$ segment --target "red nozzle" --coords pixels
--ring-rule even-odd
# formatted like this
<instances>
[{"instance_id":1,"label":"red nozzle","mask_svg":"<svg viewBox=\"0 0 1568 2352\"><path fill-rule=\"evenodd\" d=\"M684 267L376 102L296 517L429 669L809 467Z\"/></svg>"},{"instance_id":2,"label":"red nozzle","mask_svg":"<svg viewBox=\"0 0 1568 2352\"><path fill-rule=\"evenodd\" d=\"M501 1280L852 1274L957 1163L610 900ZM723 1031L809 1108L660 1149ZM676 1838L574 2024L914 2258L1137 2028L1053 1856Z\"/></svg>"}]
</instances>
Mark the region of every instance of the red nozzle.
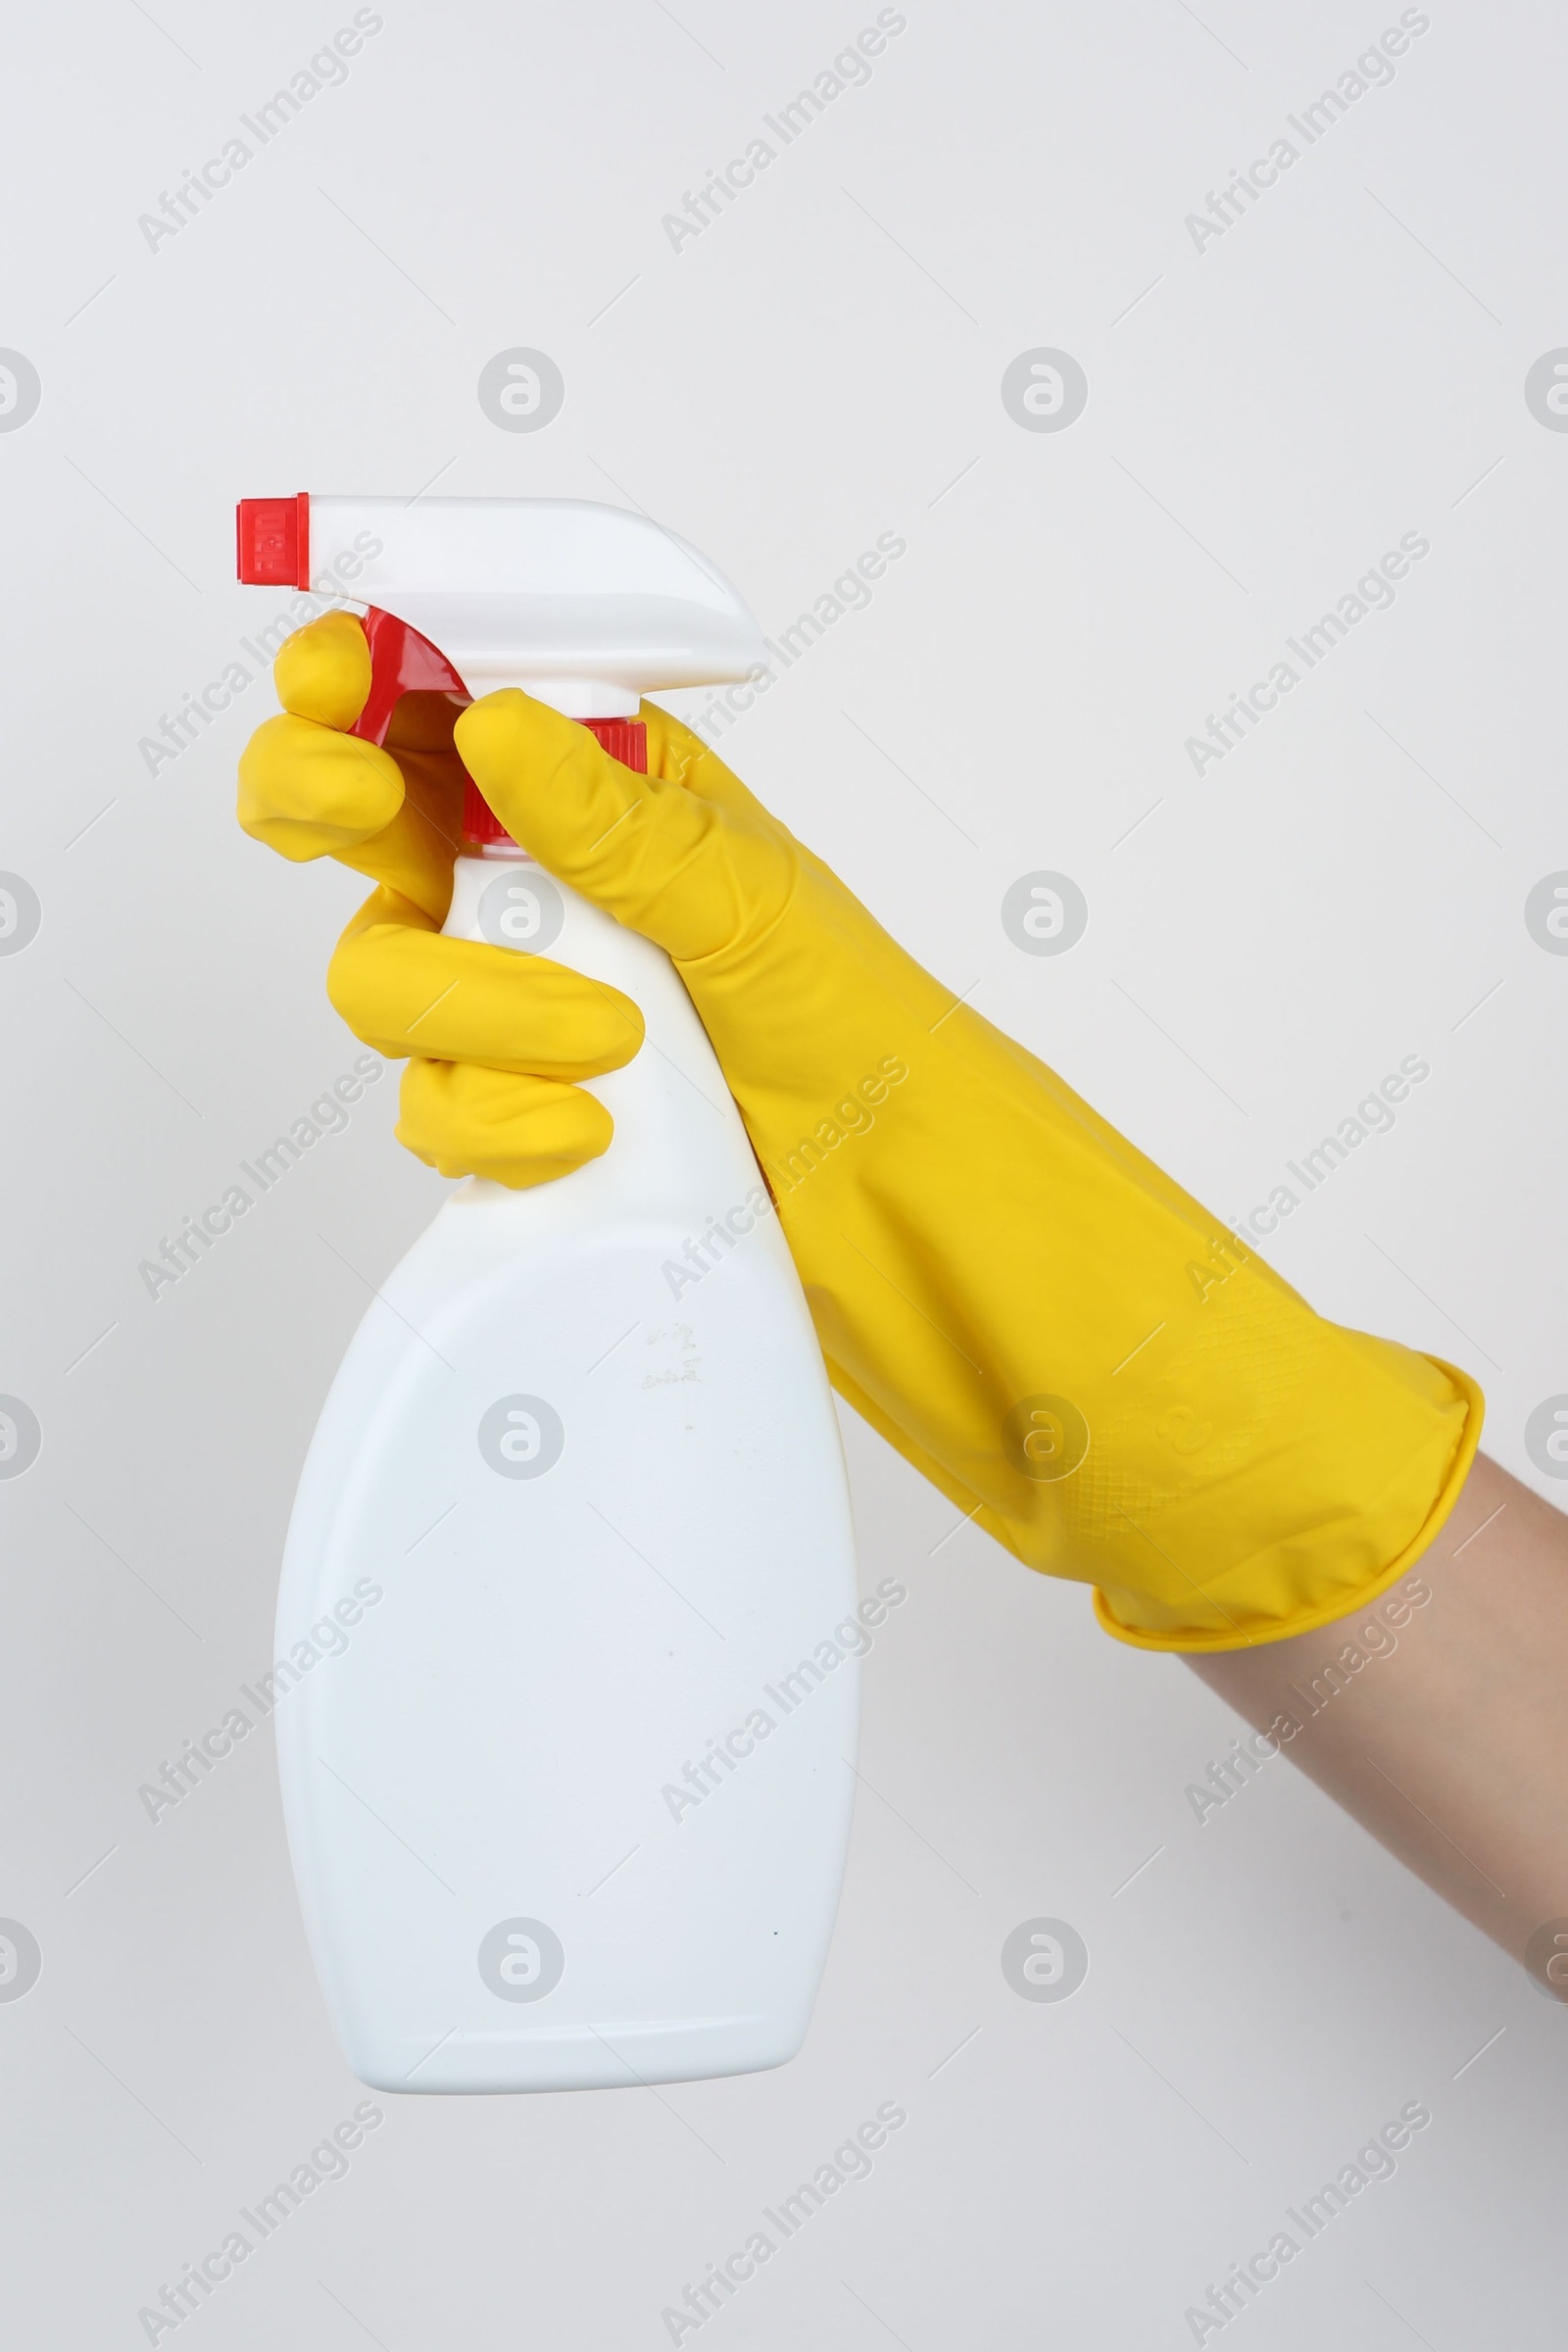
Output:
<instances>
[{"instance_id":1,"label":"red nozzle","mask_svg":"<svg viewBox=\"0 0 1568 2352\"><path fill-rule=\"evenodd\" d=\"M291 499L241 499L236 510L237 539L237 576L242 583L309 588L309 493L301 493Z\"/></svg>"}]
</instances>

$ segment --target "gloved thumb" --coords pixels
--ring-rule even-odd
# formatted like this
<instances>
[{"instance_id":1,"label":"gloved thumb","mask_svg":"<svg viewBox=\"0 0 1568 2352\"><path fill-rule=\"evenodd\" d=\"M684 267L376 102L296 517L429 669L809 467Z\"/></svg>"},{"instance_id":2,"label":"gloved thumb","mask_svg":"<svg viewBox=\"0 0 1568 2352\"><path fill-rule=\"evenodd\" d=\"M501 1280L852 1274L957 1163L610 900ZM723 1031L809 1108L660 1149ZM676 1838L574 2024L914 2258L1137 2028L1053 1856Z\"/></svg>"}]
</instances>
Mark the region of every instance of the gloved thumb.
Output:
<instances>
[{"instance_id":1,"label":"gloved thumb","mask_svg":"<svg viewBox=\"0 0 1568 2352\"><path fill-rule=\"evenodd\" d=\"M790 836L684 732L657 710L647 710L651 752L675 772L639 775L608 756L588 729L514 688L475 701L456 721L455 746L484 798L514 839L556 876L685 963L741 944L774 919L793 888L798 855Z\"/></svg>"}]
</instances>

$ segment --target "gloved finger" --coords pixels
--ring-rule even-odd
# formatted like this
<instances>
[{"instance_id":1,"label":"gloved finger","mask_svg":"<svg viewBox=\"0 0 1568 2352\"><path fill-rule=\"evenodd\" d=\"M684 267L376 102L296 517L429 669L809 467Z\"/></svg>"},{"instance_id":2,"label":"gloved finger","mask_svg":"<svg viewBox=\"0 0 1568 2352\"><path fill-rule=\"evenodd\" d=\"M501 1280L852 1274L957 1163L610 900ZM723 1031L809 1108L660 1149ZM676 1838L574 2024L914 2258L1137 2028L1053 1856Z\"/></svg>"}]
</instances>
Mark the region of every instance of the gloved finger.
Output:
<instances>
[{"instance_id":1,"label":"gloved finger","mask_svg":"<svg viewBox=\"0 0 1568 2352\"><path fill-rule=\"evenodd\" d=\"M711 956L770 922L788 899L797 865L790 838L759 808L724 805L676 780L634 773L606 755L589 731L514 688L482 697L459 717L455 745L484 797L510 832L554 873L681 961Z\"/></svg>"},{"instance_id":2,"label":"gloved finger","mask_svg":"<svg viewBox=\"0 0 1568 2352\"><path fill-rule=\"evenodd\" d=\"M335 610L286 638L273 662L274 687L284 711L341 730L350 728L363 710L371 685L371 660L364 627L355 615ZM439 751L451 747L453 724L461 704L444 692L419 692L404 694L395 707L383 740L389 750Z\"/></svg>"},{"instance_id":3,"label":"gloved finger","mask_svg":"<svg viewBox=\"0 0 1568 2352\"><path fill-rule=\"evenodd\" d=\"M450 750L430 752L400 748L395 759L405 785L403 803L387 826L355 849L337 853L340 861L411 901L438 924L444 919L451 899L454 861L461 849L462 773Z\"/></svg>"},{"instance_id":4,"label":"gloved finger","mask_svg":"<svg viewBox=\"0 0 1568 2352\"><path fill-rule=\"evenodd\" d=\"M462 782L450 752L455 706L445 693L405 695L394 710L384 752L346 733L364 707L371 682L370 655L363 626L353 614L333 611L287 638L274 661L274 683L286 719L263 725L241 759L240 821L247 831L295 861L326 855L392 887L440 918L449 903L451 862L458 851Z\"/></svg>"},{"instance_id":5,"label":"gloved finger","mask_svg":"<svg viewBox=\"0 0 1568 2352\"><path fill-rule=\"evenodd\" d=\"M294 862L328 856L393 889L440 921L450 901L452 861L458 847L458 781L443 773L441 756L405 752L401 763L389 753L308 716L285 713L263 722L240 755L237 810L242 829Z\"/></svg>"},{"instance_id":6,"label":"gloved finger","mask_svg":"<svg viewBox=\"0 0 1568 2352\"><path fill-rule=\"evenodd\" d=\"M284 712L338 730L348 729L363 710L371 685L371 661L364 629L354 614L334 610L286 638L274 660L272 680Z\"/></svg>"},{"instance_id":7,"label":"gloved finger","mask_svg":"<svg viewBox=\"0 0 1568 2352\"><path fill-rule=\"evenodd\" d=\"M619 991L544 958L478 942L444 938L425 926L417 910L381 889L356 914L339 942L326 977L330 1001L351 1029L382 1055L479 1064L500 1071L568 1080L603 1074L631 1060L643 1042L644 1024L638 1006Z\"/></svg>"},{"instance_id":8,"label":"gloved finger","mask_svg":"<svg viewBox=\"0 0 1568 2352\"><path fill-rule=\"evenodd\" d=\"M648 766L650 773L694 792L752 823L779 829L778 822L707 743L675 717L655 705L644 702L639 713L647 729Z\"/></svg>"},{"instance_id":9,"label":"gloved finger","mask_svg":"<svg viewBox=\"0 0 1568 2352\"><path fill-rule=\"evenodd\" d=\"M384 831L402 808L406 789L399 765L387 753L308 717L286 713L265 720L248 742L239 760L238 818L244 831L296 862L354 850Z\"/></svg>"},{"instance_id":10,"label":"gloved finger","mask_svg":"<svg viewBox=\"0 0 1568 2352\"><path fill-rule=\"evenodd\" d=\"M478 1175L514 1189L525 1189L564 1175L606 1152L614 1130L611 1115L593 1095L556 1080L417 1057L410 1061L402 1083L397 1140L445 1177Z\"/></svg>"}]
</instances>

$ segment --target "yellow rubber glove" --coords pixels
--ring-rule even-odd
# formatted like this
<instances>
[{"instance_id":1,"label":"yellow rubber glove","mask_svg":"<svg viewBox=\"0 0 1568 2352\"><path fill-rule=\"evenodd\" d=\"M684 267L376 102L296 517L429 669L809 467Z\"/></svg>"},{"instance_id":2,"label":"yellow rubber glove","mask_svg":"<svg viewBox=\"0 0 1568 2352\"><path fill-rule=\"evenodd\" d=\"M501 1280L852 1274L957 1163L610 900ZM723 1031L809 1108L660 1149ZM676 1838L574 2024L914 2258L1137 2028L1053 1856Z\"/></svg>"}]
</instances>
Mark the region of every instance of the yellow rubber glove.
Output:
<instances>
[{"instance_id":1,"label":"yellow rubber glove","mask_svg":"<svg viewBox=\"0 0 1568 2352\"><path fill-rule=\"evenodd\" d=\"M456 721L456 748L502 822L549 870L671 954L707 1028L773 1192L835 1387L910 1463L1031 1567L1096 1584L1100 1621L1120 1639L1154 1649L1220 1650L1304 1632L1356 1608L1405 1572L1444 1523L1479 1439L1482 1397L1467 1375L1397 1346L1330 1324L1037 1060L916 965L830 872L770 816L707 747L663 712L647 706L650 775L633 776L573 723L513 689L483 698ZM306 767L324 759L321 730L358 708L347 671L335 696L318 688L307 738L261 735L246 756L244 821L292 856L332 853L381 875L398 823L383 774L362 793L334 756L321 793ZM429 1035L409 1039L397 912L365 913L335 961L334 1002L384 1052L431 1052ZM438 1051L481 1065L496 1037L490 1010L466 1013L466 945L424 938L422 979L450 990ZM520 1037L573 1039L586 1006L574 1002L558 1025L531 1012ZM424 1154L456 1168L467 1149L457 1128L436 1143L432 1121Z\"/></svg>"},{"instance_id":2,"label":"yellow rubber glove","mask_svg":"<svg viewBox=\"0 0 1568 2352\"><path fill-rule=\"evenodd\" d=\"M641 1012L625 995L545 959L483 944L440 939L460 836L464 773L451 746L455 709L444 695L409 695L397 706L384 751L342 732L358 716L370 687L370 662L364 630L353 615L333 612L290 638L279 652L273 672L284 714L263 723L241 757L238 812L244 829L292 860L331 855L380 885L345 929L327 973L330 1000L356 1033L388 1058L410 1057L401 1092L398 1139L444 1176L480 1174L517 1188L563 1175L605 1152L613 1128L608 1111L570 1080L601 1074L630 1061L644 1038Z\"/></svg>"}]
</instances>

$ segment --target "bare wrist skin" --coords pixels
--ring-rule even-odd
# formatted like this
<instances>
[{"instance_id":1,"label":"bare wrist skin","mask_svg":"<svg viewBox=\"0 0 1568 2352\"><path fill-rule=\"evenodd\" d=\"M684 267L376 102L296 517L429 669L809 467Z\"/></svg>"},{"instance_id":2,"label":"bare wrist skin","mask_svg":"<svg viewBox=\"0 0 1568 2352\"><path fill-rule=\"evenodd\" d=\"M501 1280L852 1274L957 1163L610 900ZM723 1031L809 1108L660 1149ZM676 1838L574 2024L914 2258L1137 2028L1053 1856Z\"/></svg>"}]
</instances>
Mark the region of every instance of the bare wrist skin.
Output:
<instances>
[{"instance_id":1,"label":"bare wrist skin","mask_svg":"<svg viewBox=\"0 0 1568 2352\"><path fill-rule=\"evenodd\" d=\"M1482 1454L1444 1529L1408 1575L1368 1607L1317 1632L1249 1649L1191 1657L1191 1668L1260 1732L1272 1732L1285 1753L1396 1856L1527 1967L1540 1984L1568 2001L1568 1519Z\"/></svg>"}]
</instances>

